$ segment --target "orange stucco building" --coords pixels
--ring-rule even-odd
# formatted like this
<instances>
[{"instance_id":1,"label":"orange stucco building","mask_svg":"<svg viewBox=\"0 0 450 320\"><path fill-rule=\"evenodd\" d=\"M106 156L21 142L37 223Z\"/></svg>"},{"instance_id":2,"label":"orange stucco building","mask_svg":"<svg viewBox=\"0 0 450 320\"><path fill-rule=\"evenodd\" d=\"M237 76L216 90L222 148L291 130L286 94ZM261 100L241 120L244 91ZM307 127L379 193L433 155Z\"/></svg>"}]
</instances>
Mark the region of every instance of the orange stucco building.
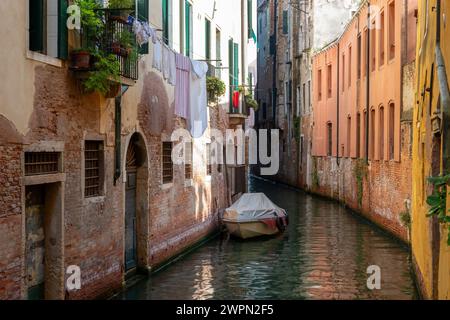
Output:
<instances>
[{"instance_id":1,"label":"orange stucco building","mask_svg":"<svg viewBox=\"0 0 450 320\"><path fill-rule=\"evenodd\" d=\"M339 38L313 55L313 111L314 117L313 140L313 155L315 160L313 172L313 191L342 201L407 242L409 238L407 226L402 222L402 215L408 215L411 199L411 125L414 102L414 70L416 34L416 17L417 1L380 0L376 1L364 1Z\"/></svg>"}]
</instances>

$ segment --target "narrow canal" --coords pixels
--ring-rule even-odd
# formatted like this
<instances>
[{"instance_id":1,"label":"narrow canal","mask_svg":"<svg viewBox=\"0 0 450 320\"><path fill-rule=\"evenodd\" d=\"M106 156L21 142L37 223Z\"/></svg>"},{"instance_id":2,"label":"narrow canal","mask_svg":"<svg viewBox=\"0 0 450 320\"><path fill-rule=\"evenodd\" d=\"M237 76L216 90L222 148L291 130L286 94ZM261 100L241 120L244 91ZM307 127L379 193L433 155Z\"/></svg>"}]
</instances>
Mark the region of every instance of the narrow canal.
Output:
<instances>
[{"instance_id":1,"label":"narrow canal","mask_svg":"<svg viewBox=\"0 0 450 320\"><path fill-rule=\"evenodd\" d=\"M218 237L144 281L138 283L122 294L118 299L413 299L417 297L411 274L408 250L404 246L334 202L315 197L283 186L251 178L250 192L264 192L278 205L286 209L290 216L290 226L285 233L275 238L249 241L241 241L224 237ZM367 267L375 264L381 268L381 290L370 291L367 287Z\"/></svg>"}]
</instances>

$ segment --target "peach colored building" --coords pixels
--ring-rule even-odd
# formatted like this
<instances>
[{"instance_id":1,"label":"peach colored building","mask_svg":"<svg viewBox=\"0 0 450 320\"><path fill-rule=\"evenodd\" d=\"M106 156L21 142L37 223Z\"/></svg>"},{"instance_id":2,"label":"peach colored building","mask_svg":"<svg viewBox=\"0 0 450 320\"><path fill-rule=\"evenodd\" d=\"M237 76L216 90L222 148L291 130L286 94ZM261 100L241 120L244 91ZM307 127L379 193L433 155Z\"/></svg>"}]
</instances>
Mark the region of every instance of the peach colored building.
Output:
<instances>
[{"instance_id":1,"label":"peach colored building","mask_svg":"<svg viewBox=\"0 0 450 320\"><path fill-rule=\"evenodd\" d=\"M313 155L315 160L313 172L313 191L339 199L403 239L408 240L407 228L401 223L401 216L408 214L411 195L411 132L412 110L414 103L414 51L416 39L416 19L414 15L418 1L379 0L377 1L364 1L339 38L314 55L313 60L313 111L314 115L313 144Z\"/></svg>"}]
</instances>

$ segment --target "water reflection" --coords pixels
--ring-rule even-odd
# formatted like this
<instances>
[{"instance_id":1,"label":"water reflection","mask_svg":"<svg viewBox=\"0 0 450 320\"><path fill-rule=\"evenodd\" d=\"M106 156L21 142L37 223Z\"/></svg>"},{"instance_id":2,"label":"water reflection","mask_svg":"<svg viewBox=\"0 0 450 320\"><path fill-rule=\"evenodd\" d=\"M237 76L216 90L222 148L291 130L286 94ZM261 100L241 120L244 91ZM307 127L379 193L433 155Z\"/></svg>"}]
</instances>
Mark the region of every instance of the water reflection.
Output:
<instances>
[{"instance_id":1,"label":"water reflection","mask_svg":"<svg viewBox=\"0 0 450 320\"><path fill-rule=\"evenodd\" d=\"M264 192L277 204L287 210L290 215L290 225L285 233L275 238L243 241L221 237L208 243L191 254L145 281L139 283L120 296L121 299L414 299L416 295L410 271L408 252L401 245L337 204L277 185L257 180L251 180L251 192ZM381 269L381 290L370 291L367 287L367 268L371 265L378 265Z\"/></svg>"}]
</instances>

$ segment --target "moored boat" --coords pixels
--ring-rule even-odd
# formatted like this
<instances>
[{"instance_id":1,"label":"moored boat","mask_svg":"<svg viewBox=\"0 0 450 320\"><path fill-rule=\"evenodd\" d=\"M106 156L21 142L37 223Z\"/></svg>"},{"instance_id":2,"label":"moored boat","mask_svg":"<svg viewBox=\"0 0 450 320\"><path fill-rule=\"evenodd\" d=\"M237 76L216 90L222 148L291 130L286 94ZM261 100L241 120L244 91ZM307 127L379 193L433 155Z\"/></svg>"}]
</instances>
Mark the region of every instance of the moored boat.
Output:
<instances>
[{"instance_id":1,"label":"moored boat","mask_svg":"<svg viewBox=\"0 0 450 320\"><path fill-rule=\"evenodd\" d=\"M285 210L277 206L263 193L248 193L241 196L242 197L230 207L226 209L222 220L230 234L239 238L246 239L261 236L269 236L282 232L286 229L288 222L288 216Z\"/></svg>"}]
</instances>

